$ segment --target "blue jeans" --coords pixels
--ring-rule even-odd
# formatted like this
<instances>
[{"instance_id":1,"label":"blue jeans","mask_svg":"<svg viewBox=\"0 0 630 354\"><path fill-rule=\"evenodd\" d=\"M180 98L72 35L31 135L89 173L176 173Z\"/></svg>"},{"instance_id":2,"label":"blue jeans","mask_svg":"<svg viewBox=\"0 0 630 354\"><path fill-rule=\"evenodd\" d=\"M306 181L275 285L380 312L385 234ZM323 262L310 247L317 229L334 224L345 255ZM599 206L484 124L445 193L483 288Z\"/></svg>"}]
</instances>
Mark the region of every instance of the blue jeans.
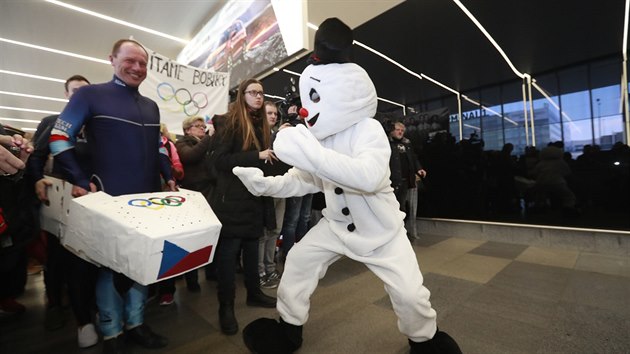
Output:
<instances>
[{"instance_id":1,"label":"blue jeans","mask_svg":"<svg viewBox=\"0 0 630 354\"><path fill-rule=\"evenodd\" d=\"M308 194L301 197L295 197L287 198L286 201L284 217L281 234L283 238L282 241L282 246L283 256L285 257L294 244L294 243L299 241L306 233L309 229L309 224L313 194Z\"/></svg>"},{"instance_id":2,"label":"blue jeans","mask_svg":"<svg viewBox=\"0 0 630 354\"><path fill-rule=\"evenodd\" d=\"M96 287L96 301L99 312L99 327L104 339L109 339L117 336L123 332L123 325L128 329L136 327L144 323L144 308L147 296L147 287L134 282L125 294L120 294L116 289L114 285L114 272L106 268L101 268L98 275Z\"/></svg>"}]
</instances>

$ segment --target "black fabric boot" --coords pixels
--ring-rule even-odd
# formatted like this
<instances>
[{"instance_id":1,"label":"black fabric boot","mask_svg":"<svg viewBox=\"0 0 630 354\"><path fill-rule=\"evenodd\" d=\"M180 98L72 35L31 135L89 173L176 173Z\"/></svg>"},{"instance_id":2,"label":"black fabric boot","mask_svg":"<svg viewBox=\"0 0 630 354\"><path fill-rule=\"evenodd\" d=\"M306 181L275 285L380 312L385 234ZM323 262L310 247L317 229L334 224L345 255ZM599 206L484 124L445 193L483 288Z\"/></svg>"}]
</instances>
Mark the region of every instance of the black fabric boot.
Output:
<instances>
[{"instance_id":1,"label":"black fabric boot","mask_svg":"<svg viewBox=\"0 0 630 354\"><path fill-rule=\"evenodd\" d=\"M409 339L410 349L410 354L462 354L461 350L453 338L445 332L439 331L439 328L431 340L423 342L414 342Z\"/></svg>"},{"instance_id":2,"label":"black fabric boot","mask_svg":"<svg viewBox=\"0 0 630 354\"><path fill-rule=\"evenodd\" d=\"M253 290L248 290L247 300L246 302L248 306L268 308L276 308L276 298L264 294L260 288L256 288Z\"/></svg>"},{"instance_id":3,"label":"black fabric boot","mask_svg":"<svg viewBox=\"0 0 630 354\"><path fill-rule=\"evenodd\" d=\"M247 347L252 353L263 354L289 354L294 352L300 348L302 344L302 330L303 326L297 326L289 324L280 319L280 322L269 318L259 318L246 326L243 331L243 340Z\"/></svg>"},{"instance_id":4,"label":"black fabric boot","mask_svg":"<svg viewBox=\"0 0 630 354\"><path fill-rule=\"evenodd\" d=\"M237 333L239 329L237 321L235 317L234 310L234 302L221 302L219 309L219 317L221 329L222 332L227 335L233 335Z\"/></svg>"},{"instance_id":5,"label":"black fabric boot","mask_svg":"<svg viewBox=\"0 0 630 354\"><path fill-rule=\"evenodd\" d=\"M102 354L125 354L124 336L122 334L116 337L108 339L103 341Z\"/></svg>"},{"instance_id":6,"label":"black fabric boot","mask_svg":"<svg viewBox=\"0 0 630 354\"><path fill-rule=\"evenodd\" d=\"M145 348L151 349L162 348L168 345L168 340L164 337L155 333L145 324L142 324L138 326L131 329L126 332L128 338L141 346Z\"/></svg>"}]
</instances>

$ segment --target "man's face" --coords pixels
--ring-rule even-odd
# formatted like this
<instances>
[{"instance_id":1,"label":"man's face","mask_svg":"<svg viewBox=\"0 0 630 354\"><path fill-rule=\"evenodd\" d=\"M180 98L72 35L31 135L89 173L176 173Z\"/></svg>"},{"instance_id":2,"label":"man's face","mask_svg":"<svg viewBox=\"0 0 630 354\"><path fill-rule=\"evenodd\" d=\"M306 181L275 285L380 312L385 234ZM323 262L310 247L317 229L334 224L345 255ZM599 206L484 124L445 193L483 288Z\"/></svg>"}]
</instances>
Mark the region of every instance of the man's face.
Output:
<instances>
[{"instance_id":1,"label":"man's face","mask_svg":"<svg viewBox=\"0 0 630 354\"><path fill-rule=\"evenodd\" d=\"M132 87L138 87L146 77L147 71L147 55L144 50L134 43L126 42L121 45L121 47L116 55L110 55L110 60L114 69L114 74L129 86Z\"/></svg>"},{"instance_id":2,"label":"man's face","mask_svg":"<svg viewBox=\"0 0 630 354\"><path fill-rule=\"evenodd\" d=\"M267 105L265 106L266 112L266 117L268 122L270 126L274 126L277 122L278 118L278 113L277 108L273 105Z\"/></svg>"},{"instance_id":3,"label":"man's face","mask_svg":"<svg viewBox=\"0 0 630 354\"><path fill-rule=\"evenodd\" d=\"M405 127L400 125L395 125L394 129L391 133L391 136L396 139L402 139L404 135L405 129Z\"/></svg>"},{"instance_id":4,"label":"man's face","mask_svg":"<svg viewBox=\"0 0 630 354\"><path fill-rule=\"evenodd\" d=\"M68 91L65 92L65 97L68 99L80 88L84 86L89 85L86 81L78 80L74 80L69 82L68 83Z\"/></svg>"}]
</instances>

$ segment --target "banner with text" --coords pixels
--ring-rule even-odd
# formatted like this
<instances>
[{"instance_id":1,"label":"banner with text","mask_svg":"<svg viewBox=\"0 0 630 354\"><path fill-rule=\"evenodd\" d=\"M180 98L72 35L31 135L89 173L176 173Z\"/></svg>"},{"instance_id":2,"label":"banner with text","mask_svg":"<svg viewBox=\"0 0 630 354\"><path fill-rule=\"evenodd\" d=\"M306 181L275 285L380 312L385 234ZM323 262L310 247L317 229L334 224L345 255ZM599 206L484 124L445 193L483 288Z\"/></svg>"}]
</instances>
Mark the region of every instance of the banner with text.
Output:
<instances>
[{"instance_id":1,"label":"banner with text","mask_svg":"<svg viewBox=\"0 0 630 354\"><path fill-rule=\"evenodd\" d=\"M182 126L182 121L188 117L201 116L208 123L215 114L222 114L227 112L229 100L229 73L208 71L178 63L174 60L149 50L149 60L147 66L147 77L140 87L140 93L156 102L160 110L161 122L165 123L170 133L183 135Z\"/></svg>"}]
</instances>

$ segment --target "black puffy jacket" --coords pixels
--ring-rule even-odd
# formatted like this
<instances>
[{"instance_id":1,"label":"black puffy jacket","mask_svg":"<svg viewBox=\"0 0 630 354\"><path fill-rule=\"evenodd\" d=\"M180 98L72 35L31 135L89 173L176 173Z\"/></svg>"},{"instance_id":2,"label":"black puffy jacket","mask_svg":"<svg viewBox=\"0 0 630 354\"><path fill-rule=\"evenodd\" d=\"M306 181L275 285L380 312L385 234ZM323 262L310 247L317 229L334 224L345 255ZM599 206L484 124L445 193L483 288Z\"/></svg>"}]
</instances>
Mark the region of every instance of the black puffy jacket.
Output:
<instances>
[{"instance_id":1,"label":"black puffy jacket","mask_svg":"<svg viewBox=\"0 0 630 354\"><path fill-rule=\"evenodd\" d=\"M216 131L216 139L213 143L214 154L212 159L217 171L217 183L211 198L210 205L222 224L221 237L240 238L258 238L262 236L264 223L264 210L262 198L252 195L246 188L237 176L233 174L232 169L237 166L244 167L253 167L264 168L263 160L259 160L259 152L254 145L245 151L241 151L243 142L240 133L224 132L225 119L224 115L213 119ZM256 126L256 132L258 139L262 142L262 126Z\"/></svg>"}]
</instances>

